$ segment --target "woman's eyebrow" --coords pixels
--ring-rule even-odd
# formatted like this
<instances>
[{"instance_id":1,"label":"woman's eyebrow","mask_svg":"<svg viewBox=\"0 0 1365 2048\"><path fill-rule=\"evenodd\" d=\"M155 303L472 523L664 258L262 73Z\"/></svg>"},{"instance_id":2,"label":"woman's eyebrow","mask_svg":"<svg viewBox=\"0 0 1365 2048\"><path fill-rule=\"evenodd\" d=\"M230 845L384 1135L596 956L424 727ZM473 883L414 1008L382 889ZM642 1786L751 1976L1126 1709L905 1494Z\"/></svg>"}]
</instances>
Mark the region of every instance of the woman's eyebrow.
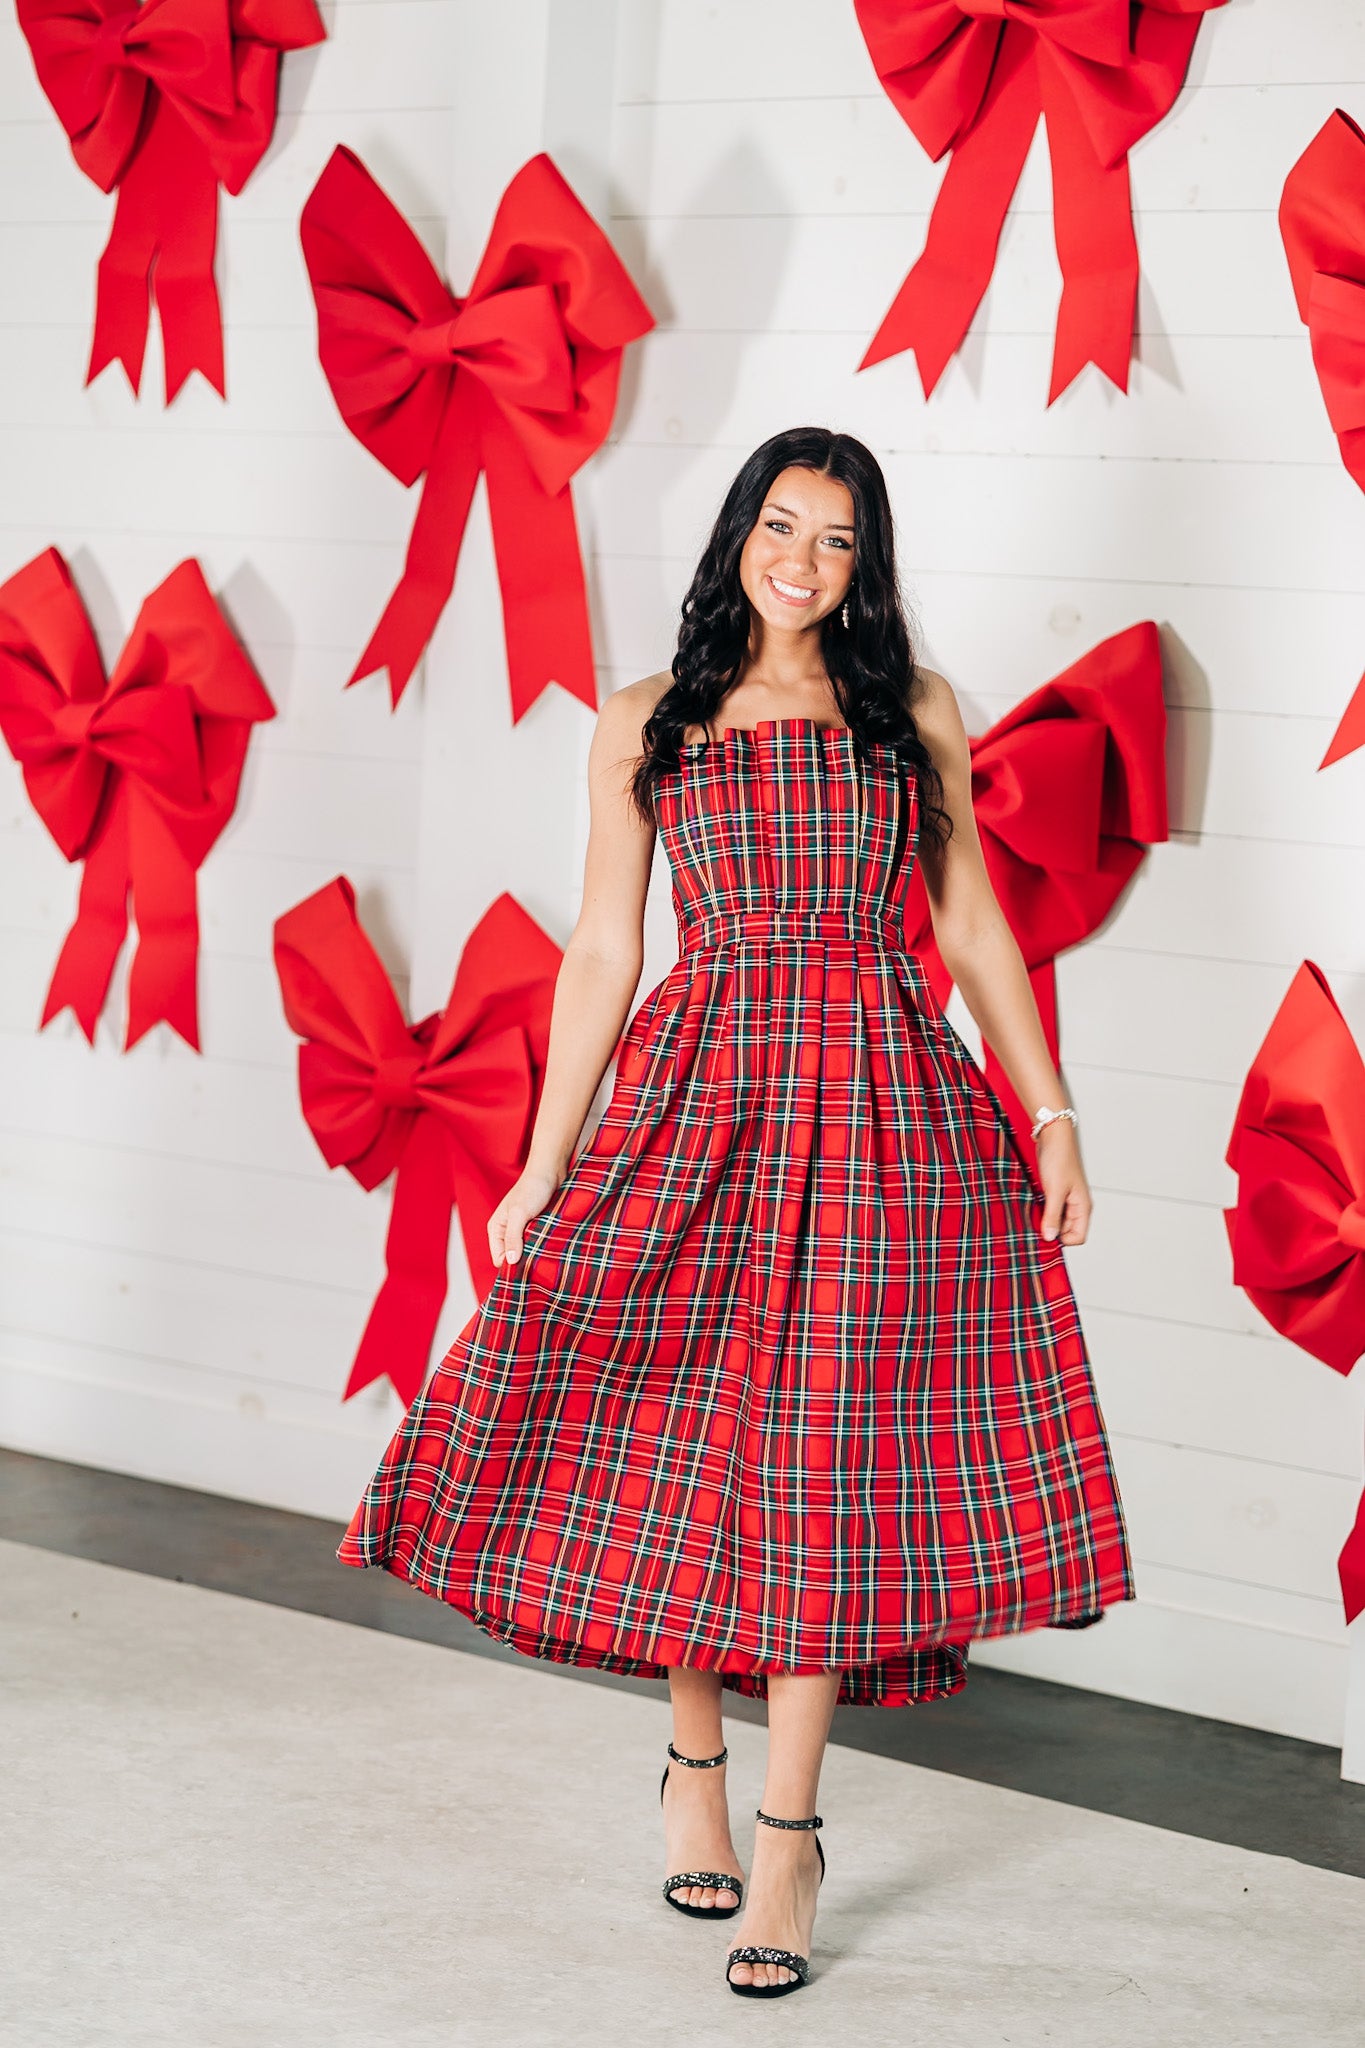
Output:
<instances>
[{"instance_id":1,"label":"woman's eyebrow","mask_svg":"<svg viewBox=\"0 0 1365 2048\"><path fill-rule=\"evenodd\" d=\"M774 503L770 508L781 513L790 518L797 518L799 515L791 511L790 509ZM836 522L824 522L836 530L851 532L855 530L852 525L847 525Z\"/></svg>"}]
</instances>

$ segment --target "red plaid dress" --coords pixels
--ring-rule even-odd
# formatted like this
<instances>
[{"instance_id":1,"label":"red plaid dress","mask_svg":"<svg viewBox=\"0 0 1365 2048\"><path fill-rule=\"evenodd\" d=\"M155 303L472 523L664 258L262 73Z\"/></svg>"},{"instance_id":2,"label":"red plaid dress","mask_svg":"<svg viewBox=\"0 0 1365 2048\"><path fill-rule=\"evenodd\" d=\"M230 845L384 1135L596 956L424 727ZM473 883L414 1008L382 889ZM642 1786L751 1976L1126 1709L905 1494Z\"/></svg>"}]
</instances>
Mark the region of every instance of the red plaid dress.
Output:
<instances>
[{"instance_id":1,"label":"red plaid dress","mask_svg":"<svg viewBox=\"0 0 1365 2048\"><path fill-rule=\"evenodd\" d=\"M964 1685L969 1639L1070 1622L1134 1595L1123 1515L1061 1243L1040 1238L1041 1189L994 1092L937 1003L898 923L916 832L916 782L884 742L860 759L850 732L803 718L772 720L688 747L657 789L659 831L672 864L681 956L626 1025L611 1098L589 1142L399 1426L338 1551L345 1564L382 1567L463 1610L488 1632L532 1656L656 1677L671 1663L714 1668L734 1690L763 1697L768 1673L843 1669L842 1699L892 1705L947 1694Z\"/></svg>"}]
</instances>

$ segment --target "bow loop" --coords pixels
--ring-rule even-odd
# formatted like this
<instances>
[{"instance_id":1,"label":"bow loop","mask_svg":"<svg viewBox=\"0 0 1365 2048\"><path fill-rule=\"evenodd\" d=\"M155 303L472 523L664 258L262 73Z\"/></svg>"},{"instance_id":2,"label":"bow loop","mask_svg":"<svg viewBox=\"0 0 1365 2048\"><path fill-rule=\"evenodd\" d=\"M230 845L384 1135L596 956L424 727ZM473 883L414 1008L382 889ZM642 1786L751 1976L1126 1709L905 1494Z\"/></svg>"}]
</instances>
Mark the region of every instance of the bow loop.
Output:
<instances>
[{"instance_id":1,"label":"bow loop","mask_svg":"<svg viewBox=\"0 0 1365 2048\"><path fill-rule=\"evenodd\" d=\"M100 703L59 703L51 719L51 738L46 757L52 766L74 767L71 757L88 753L143 787L148 797L191 807L201 802L204 795L198 739L193 710L184 689L175 681L164 679L112 688Z\"/></svg>"},{"instance_id":2,"label":"bow loop","mask_svg":"<svg viewBox=\"0 0 1365 2048\"><path fill-rule=\"evenodd\" d=\"M68 861L85 860L80 909L53 976L43 1022L69 1004L91 1038L126 926L130 892L138 912L139 944L131 978L128 1045L162 1018L197 1048L198 1032L194 985L197 942L194 874L232 813L252 724L274 716L271 702L219 611L196 563L183 563L146 601L108 683L66 562L51 548L0 587L0 730L22 768L30 800Z\"/></svg>"},{"instance_id":3,"label":"bow loop","mask_svg":"<svg viewBox=\"0 0 1365 2048\"><path fill-rule=\"evenodd\" d=\"M1313 279L1308 303L1311 352L1331 425L1338 437L1346 437L1365 427L1365 280L1317 274Z\"/></svg>"},{"instance_id":4,"label":"bow loop","mask_svg":"<svg viewBox=\"0 0 1365 2048\"><path fill-rule=\"evenodd\" d=\"M605 237L543 153L524 165L506 188L469 293L462 300L449 291L406 221L352 153L337 147L304 206L299 231L317 308L319 356L342 418L369 451L406 485L426 476L402 579L349 681L385 667L395 703L418 661L451 588L475 482L485 472L506 625L514 718L554 679L595 709L596 693L583 578L569 482L609 432L623 346L653 323Z\"/></svg>"},{"instance_id":5,"label":"bow loop","mask_svg":"<svg viewBox=\"0 0 1365 2048\"><path fill-rule=\"evenodd\" d=\"M978 823L1024 862L1063 873L1084 874L1098 867L1107 732L1102 724L1081 719L1022 724L984 739L973 759L973 801Z\"/></svg>"},{"instance_id":6,"label":"bow loop","mask_svg":"<svg viewBox=\"0 0 1365 2048\"><path fill-rule=\"evenodd\" d=\"M1365 1065L1319 967L1302 963L1246 1076L1226 1155L1239 1180L1237 1203L1225 1212L1237 1281L1274 1328L1341 1373L1348 1372L1365 1348L1365 1102Z\"/></svg>"},{"instance_id":7,"label":"bow loop","mask_svg":"<svg viewBox=\"0 0 1365 2048\"><path fill-rule=\"evenodd\" d=\"M1365 489L1365 133L1347 113L1337 108L1294 165L1285 181L1279 211L1279 223L1299 314L1309 331L1311 352L1325 406L1344 466L1360 488ZM1365 744L1365 680L1362 676L1318 767L1324 768Z\"/></svg>"},{"instance_id":8,"label":"bow loop","mask_svg":"<svg viewBox=\"0 0 1365 2048\"><path fill-rule=\"evenodd\" d=\"M518 421L518 415L577 413L574 360L554 292L547 284L516 285L465 305L452 324L449 345L465 366L483 381L490 395L519 430L529 458L547 492L560 489L567 479L555 449L542 447L535 421Z\"/></svg>"},{"instance_id":9,"label":"bow loop","mask_svg":"<svg viewBox=\"0 0 1365 2048\"><path fill-rule=\"evenodd\" d=\"M1236 1110L1225 1158L1238 1177L1237 1201L1223 1212L1232 1255L1233 1279L1275 1330L1344 1376L1365 1352L1365 1063L1321 971L1312 961L1302 962L1249 1069ZM1365 1496L1338 1563L1347 1622L1365 1609Z\"/></svg>"},{"instance_id":10,"label":"bow loop","mask_svg":"<svg viewBox=\"0 0 1365 2048\"><path fill-rule=\"evenodd\" d=\"M354 890L339 877L278 919L275 928L275 959L286 1017L299 1037L300 1100L306 1120L329 1167L343 1166L368 1190L398 1171L387 1251L388 1275L370 1317L347 1387L347 1397L385 1372L407 1402L420 1385L445 1290L449 1218L457 1208L473 1278L481 1295L496 1276L487 1245L487 1218L521 1165L544 1064L559 950L509 897L500 897L467 942L447 1009L412 1028L405 1024L385 972L357 920Z\"/></svg>"}]
</instances>

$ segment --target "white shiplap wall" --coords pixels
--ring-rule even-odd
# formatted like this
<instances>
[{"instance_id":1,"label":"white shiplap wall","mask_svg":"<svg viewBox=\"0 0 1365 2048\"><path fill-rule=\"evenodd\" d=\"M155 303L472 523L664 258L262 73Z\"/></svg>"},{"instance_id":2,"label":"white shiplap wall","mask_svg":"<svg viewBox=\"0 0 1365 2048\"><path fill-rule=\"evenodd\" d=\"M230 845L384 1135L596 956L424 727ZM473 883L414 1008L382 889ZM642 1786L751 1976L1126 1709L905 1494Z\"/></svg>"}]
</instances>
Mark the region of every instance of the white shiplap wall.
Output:
<instances>
[{"instance_id":1,"label":"white shiplap wall","mask_svg":"<svg viewBox=\"0 0 1365 2048\"><path fill-rule=\"evenodd\" d=\"M201 873L203 1059L160 1034L126 1057L106 1025L94 1056L68 1025L32 1030L76 887L0 758L0 1129L0 1438L44 1451L331 1514L347 1513L394 1421L391 1401L337 1397L380 1268L386 1203L325 1172L300 1119L268 949L273 915L344 868L397 979L415 965L422 1007L443 999L461 935L505 885L562 941L572 923L586 822L581 773L592 716L553 691L508 735L481 503L427 678L391 717L381 683L339 690L399 568L412 502L342 430L317 367L296 213L335 140L354 146L462 284L497 192L540 135L609 229L660 323L627 361L615 437L578 488L604 692L667 663L679 598L718 499L743 454L775 428L811 418L863 435L886 462L927 654L952 677L974 730L1113 630L1150 615L1165 628L1175 829L1100 937L1062 960L1063 1050L1099 1202L1091 1242L1070 1256L1131 1513L1143 1600L1085 1636L1032 1635L981 1657L1329 1742L1340 1741L1348 1659L1333 1566L1361 1484L1361 1393L1271 1335L1230 1283L1220 1208L1233 1191L1222 1157L1240 1079L1300 958L1317 958L1365 1039L1365 759L1313 772L1365 655L1365 508L1335 457L1273 219L1284 172L1336 103L1365 114L1365 77L1365 6L1308 0L1286 21L1270 0L1235 0L1205 25L1187 95L1132 161L1143 270L1140 357L1127 401L1090 373L1050 411L1044 407L1057 292L1045 155L1031 158L977 327L928 406L907 357L855 376L861 350L918 249L939 178L881 93L846 0L516 0L491 21L465 0L337 0L326 47L286 62L283 115L266 165L221 216L230 405L195 383L163 414L155 337L140 406L112 372L83 392L93 275L111 207L74 167L9 13L0 37L0 574L54 541L70 556L111 658L142 597L184 553L199 553L282 712L256 734L238 817ZM673 957L663 859L650 903L647 990ZM616 36L615 101L588 118L604 36ZM547 70L541 110L514 58L534 47ZM445 1331L472 1303L457 1249Z\"/></svg>"},{"instance_id":2,"label":"white shiplap wall","mask_svg":"<svg viewBox=\"0 0 1365 2048\"><path fill-rule=\"evenodd\" d=\"M1361 1490L1361 1392L1273 1335L1231 1283L1221 1208L1235 1188L1223 1158L1241 1078L1301 957L1316 957L1365 1041L1365 758L1314 771L1365 658L1365 506L1338 461L1290 290L1274 216L1285 172L1336 103L1365 113L1365 75L1365 7L1310 0L1293 17L1263 0L1235 0L1204 26L1189 87L1172 117L1131 159L1143 272L1138 359L1127 400L1090 371L1054 408L1045 407L1057 294L1046 152L1036 144L1007 226L995 278L965 349L927 405L909 356L854 374L862 350L918 250L940 177L883 96L848 6L664 0L625 21L613 155L613 234L665 326L638 359L617 445L593 478L603 633L614 683L666 662L677 603L719 495L744 454L772 430L811 419L863 436L887 467L926 655L954 681L973 731L1111 632L1149 615L1165 629L1174 828L1102 935L1060 962L1063 1051L1098 1203L1090 1243L1069 1255L1130 1512L1142 1600L1083 1637L1043 1632L978 1651L984 1660L1339 1743L1348 1663L1334 1564ZM660 972L670 957L661 901L651 922Z\"/></svg>"},{"instance_id":3,"label":"white shiplap wall","mask_svg":"<svg viewBox=\"0 0 1365 2048\"><path fill-rule=\"evenodd\" d=\"M0 751L0 1434L11 1444L331 1513L366 1478L385 1411L378 1395L340 1407L345 1369L382 1268L383 1202L325 1169L298 1112L293 1060L269 954L272 918L340 870L355 880L370 928L404 996L413 935L421 687L391 715L382 681L341 688L400 566L412 511L406 493L343 431L316 361L313 308L296 232L300 206L337 139L357 148L439 258L446 216L455 19L432 0L348 0L324 9L330 41L285 61L276 139L242 196L222 201L218 274L225 312L228 405L196 377L165 411L159 330L153 328L139 403L116 366L85 391L95 269L113 207L75 166L8 7L0 24L0 577L52 542L67 555L111 663L145 594L184 556L195 553L262 674L280 715L254 734L237 815L200 872L202 1059L161 1028L127 1056L119 1051L123 969L92 1053L68 1017L35 1035L46 983L74 908L77 881L31 810L10 756Z\"/></svg>"}]
</instances>

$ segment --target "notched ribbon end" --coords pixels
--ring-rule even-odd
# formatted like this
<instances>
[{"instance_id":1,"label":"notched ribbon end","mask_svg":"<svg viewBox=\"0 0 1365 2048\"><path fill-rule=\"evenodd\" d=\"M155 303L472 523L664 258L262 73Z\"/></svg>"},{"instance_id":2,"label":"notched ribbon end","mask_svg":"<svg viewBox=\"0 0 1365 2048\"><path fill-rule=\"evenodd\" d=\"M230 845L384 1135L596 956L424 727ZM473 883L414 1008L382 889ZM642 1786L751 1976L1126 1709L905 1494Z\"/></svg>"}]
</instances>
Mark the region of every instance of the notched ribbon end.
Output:
<instances>
[{"instance_id":1,"label":"notched ribbon end","mask_svg":"<svg viewBox=\"0 0 1365 2048\"><path fill-rule=\"evenodd\" d=\"M1318 766L1318 772L1351 754L1365 744L1365 674L1358 683L1347 707Z\"/></svg>"},{"instance_id":2,"label":"notched ribbon end","mask_svg":"<svg viewBox=\"0 0 1365 2048\"><path fill-rule=\"evenodd\" d=\"M41 1016L39 1027L40 1032L66 1011L70 1011L87 1042L93 1049L95 1042L95 1033L98 1012L90 1013L80 1005L74 996L62 995L50 990Z\"/></svg>"}]
</instances>

